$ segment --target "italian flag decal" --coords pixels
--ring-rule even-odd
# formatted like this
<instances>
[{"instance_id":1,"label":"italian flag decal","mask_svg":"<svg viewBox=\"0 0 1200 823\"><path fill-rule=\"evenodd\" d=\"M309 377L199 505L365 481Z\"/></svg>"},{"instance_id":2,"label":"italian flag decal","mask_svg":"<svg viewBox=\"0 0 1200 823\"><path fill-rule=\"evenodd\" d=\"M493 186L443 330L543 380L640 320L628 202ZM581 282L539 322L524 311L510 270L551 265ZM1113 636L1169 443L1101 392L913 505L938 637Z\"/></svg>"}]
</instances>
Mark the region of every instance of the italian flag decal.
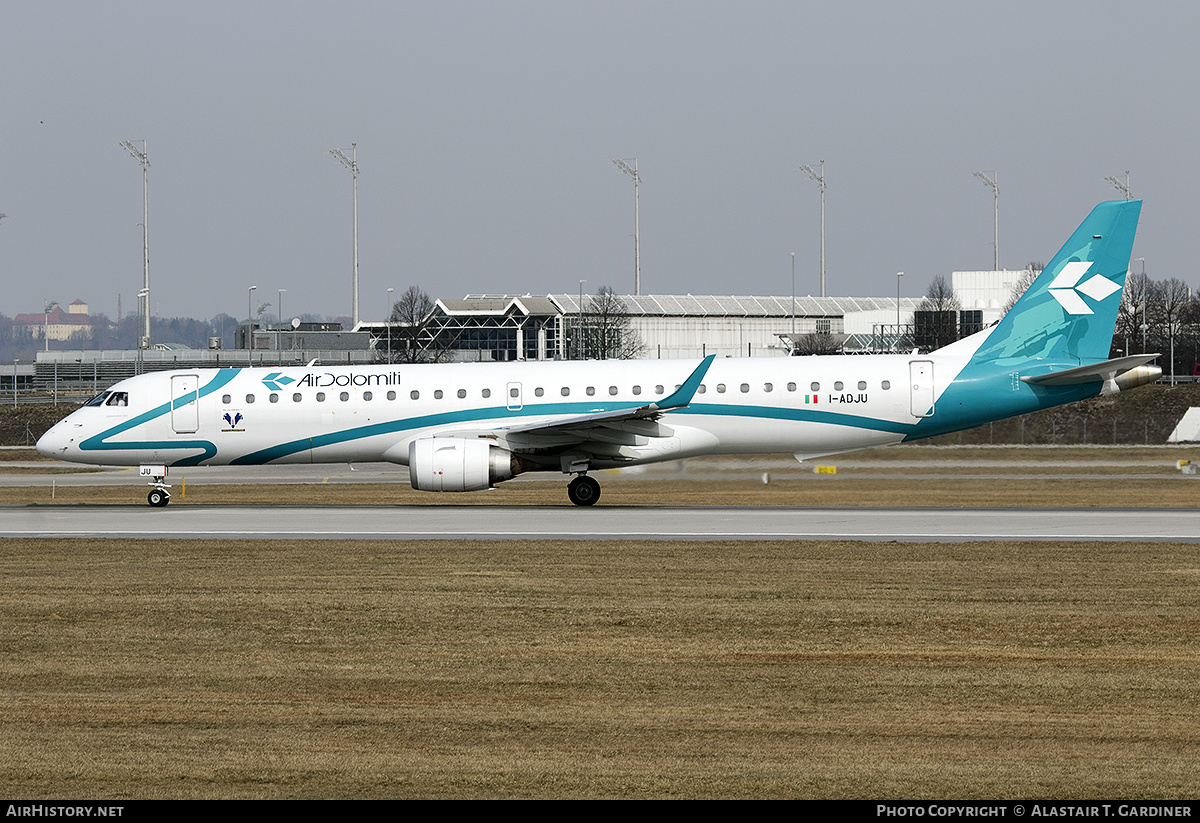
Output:
<instances>
[{"instance_id":1,"label":"italian flag decal","mask_svg":"<svg viewBox=\"0 0 1200 823\"><path fill-rule=\"evenodd\" d=\"M805 394L805 404L814 404L818 403L818 395L811 395Z\"/></svg>"}]
</instances>

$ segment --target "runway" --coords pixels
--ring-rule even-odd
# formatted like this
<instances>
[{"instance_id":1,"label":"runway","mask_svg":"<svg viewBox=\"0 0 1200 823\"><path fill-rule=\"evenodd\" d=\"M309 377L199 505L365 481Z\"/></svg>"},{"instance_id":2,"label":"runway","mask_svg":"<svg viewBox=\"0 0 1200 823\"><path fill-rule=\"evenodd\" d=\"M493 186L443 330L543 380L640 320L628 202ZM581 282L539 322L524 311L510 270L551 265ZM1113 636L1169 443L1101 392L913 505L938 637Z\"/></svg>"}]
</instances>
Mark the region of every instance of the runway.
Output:
<instances>
[{"instance_id":1,"label":"runway","mask_svg":"<svg viewBox=\"0 0 1200 823\"><path fill-rule=\"evenodd\" d=\"M1167 509L1031 509L699 507L595 507L406 506L318 507L286 506L191 506L174 504L162 510L141 506L0 506L0 535L11 537L77 537L86 538L331 540L335 539L468 540L836 540L919 542L961 542L991 540L1200 542L1200 511Z\"/></svg>"}]
</instances>

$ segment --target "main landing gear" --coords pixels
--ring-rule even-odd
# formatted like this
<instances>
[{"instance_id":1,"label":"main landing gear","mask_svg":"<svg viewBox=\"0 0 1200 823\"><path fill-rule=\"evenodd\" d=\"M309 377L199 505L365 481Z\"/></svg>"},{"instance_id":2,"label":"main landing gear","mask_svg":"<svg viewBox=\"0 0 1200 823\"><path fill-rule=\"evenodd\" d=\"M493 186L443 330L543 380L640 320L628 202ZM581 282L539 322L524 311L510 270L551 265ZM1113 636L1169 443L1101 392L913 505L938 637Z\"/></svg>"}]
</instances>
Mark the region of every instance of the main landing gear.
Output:
<instances>
[{"instance_id":1,"label":"main landing gear","mask_svg":"<svg viewBox=\"0 0 1200 823\"><path fill-rule=\"evenodd\" d=\"M577 506L590 506L596 503L600 496L600 484L592 478L585 475L579 475L570 482L567 490L570 501Z\"/></svg>"}]
</instances>

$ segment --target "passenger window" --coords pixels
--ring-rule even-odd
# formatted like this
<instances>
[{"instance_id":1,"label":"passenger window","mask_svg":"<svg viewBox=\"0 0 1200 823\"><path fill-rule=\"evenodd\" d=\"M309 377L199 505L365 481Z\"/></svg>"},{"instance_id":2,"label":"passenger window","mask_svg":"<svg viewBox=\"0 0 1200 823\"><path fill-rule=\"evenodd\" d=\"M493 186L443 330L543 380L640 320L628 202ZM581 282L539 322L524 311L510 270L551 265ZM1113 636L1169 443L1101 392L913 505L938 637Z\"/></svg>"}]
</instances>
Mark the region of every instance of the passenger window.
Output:
<instances>
[{"instance_id":1,"label":"passenger window","mask_svg":"<svg viewBox=\"0 0 1200 823\"><path fill-rule=\"evenodd\" d=\"M641 389L640 385L635 385L633 388L633 393L635 396L641 394Z\"/></svg>"},{"instance_id":2,"label":"passenger window","mask_svg":"<svg viewBox=\"0 0 1200 823\"><path fill-rule=\"evenodd\" d=\"M857 386L858 390L862 391L867 389L867 381L858 381Z\"/></svg>"},{"instance_id":3,"label":"passenger window","mask_svg":"<svg viewBox=\"0 0 1200 823\"><path fill-rule=\"evenodd\" d=\"M836 381L834 384L834 391L843 391L843 385L842 381Z\"/></svg>"},{"instance_id":4,"label":"passenger window","mask_svg":"<svg viewBox=\"0 0 1200 823\"><path fill-rule=\"evenodd\" d=\"M365 401L371 401L373 398L373 393L370 391L364 391L361 398Z\"/></svg>"},{"instance_id":5,"label":"passenger window","mask_svg":"<svg viewBox=\"0 0 1200 823\"><path fill-rule=\"evenodd\" d=\"M324 402L326 398L325 392L318 392L315 398L317 402Z\"/></svg>"},{"instance_id":6,"label":"passenger window","mask_svg":"<svg viewBox=\"0 0 1200 823\"><path fill-rule=\"evenodd\" d=\"M387 400L391 401L395 400L397 395L395 391L388 391L386 397L387 395Z\"/></svg>"},{"instance_id":7,"label":"passenger window","mask_svg":"<svg viewBox=\"0 0 1200 823\"><path fill-rule=\"evenodd\" d=\"M717 383L716 389L718 393L724 393L726 390L726 385L723 383Z\"/></svg>"},{"instance_id":8,"label":"passenger window","mask_svg":"<svg viewBox=\"0 0 1200 823\"><path fill-rule=\"evenodd\" d=\"M748 393L749 389L749 385L748 383L744 383L740 385L740 391L743 393Z\"/></svg>"},{"instance_id":9,"label":"passenger window","mask_svg":"<svg viewBox=\"0 0 1200 823\"><path fill-rule=\"evenodd\" d=\"M591 386L588 386L585 392L587 396L595 396L595 387Z\"/></svg>"},{"instance_id":10,"label":"passenger window","mask_svg":"<svg viewBox=\"0 0 1200 823\"><path fill-rule=\"evenodd\" d=\"M534 389L534 395L537 397L542 397L544 394L544 390L541 386Z\"/></svg>"},{"instance_id":11,"label":"passenger window","mask_svg":"<svg viewBox=\"0 0 1200 823\"><path fill-rule=\"evenodd\" d=\"M519 388L514 387L509 390L510 397L514 399L519 397Z\"/></svg>"},{"instance_id":12,"label":"passenger window","mask_svg":"<svg viewBox=\"0 0 1200 823\"><path fill-rule=\"evenodd\" d=\"M566 397L570 395L570 391L569 387L562 387L560 391L562 396Z\"/></svg>"},{"instance_id":13,"label":"passenger window","mask_svg":"<svg viewBox=\"0 0 1200 823\"><path fill-rule=\"evenodd\" d=\"M456 394L458 398L462 399L466 397L467 393L465 389L459 389Z\"/></svg>"},{"instance_id":14,"label":"passenger window","mask_svg":"<svg viewBox=\"0 0 1200 823\"><path fill-rule=\"evenodd\" d=\"M339 399L343 402L348 401L349 397L348 392L340 392Z\"/></svg>"},{"instance_id":15,"label":"passenger window","mask_svg":"<svg viewBox=\"0 0 1200 823\"><path fill-rule=\"evenodd\" d=\"M790 392L795 392L797 389L797 384L793 382L789 382L787 385L787 390Z\"/></svg>"},{"instance_id":16,"label":"passenger window","mask_svg":"<svg viewBox=\"0 0 1200 823\"><path fill-rule=\"evenodd\" d=\"M658 396L664 394L664 386L660 384L655 386L655 392Z\"/></svg>"},{"instance_id":17,"label":"passenger window","mask_svg":"<svg viewBox=\"0 0 1200 823\"><path fill-rule=\"evenodd\" d=\"M435 390L434 393L434 399L438 399L439 400L443 398L443 391L441 390Z\"/></svg>"},{"instance_id":18,"label":"passenger window","mask_svg":"<svg viewBox=\"0 0 1200 823\"><path fill-rule=\"evenodd\" d=\"M702 394L706 393L706 385L704 384L700 384L698 388L698 394Z\"/></svg>"},{"instance_id":19,"label":"passenger window","mask_svg":"<svg viewBox=\"0 0 1200 823\"><path fill-rule=\"evenodd\" d=\"M247 394L245 400L246 404L253 404L255 401L255 394Z\"/></svg>"},{"instance_id":20,"label":"passenger window","mask_svg":"<svg viewBox=\"0 0 1200 823\"><path fill-rule=\"evenodd\" d=\"M890 388L890 381L886 380L884 380L881 384L881 388L884 390L889 390Z\"/></svg>"},{"instance_id":21,"label":"passenger window","mask_svg":"<svg viewBox=\"0 0 1200 823\"><path fill-rule=\"evenodd\" d=\"M819 382L812 382L810 385L810 391L815 392L820 392L820 386Z\"/></svg>"},{"instance_id":22,"label":"passenger window","mask_svg":"<svg viewBox=\"0 0 1200 823\"><path fill-rule=\"evenodd\" d=\"M764 391L768 393L773 392L773 384L769 382L764 384Z\"/></svg>"},{"instance_id":23,"label":"passenger window","mask_svg":"<svg viewBox=\"0 0 1200 823\"><path fill-rule=\"evenodd\" d=\"M618 390L616 386L610 386L608 390L610 396L614 396L617 394Z\"/></svg>"},{"instance_id":24,"label":"passenger window","mask_svg":"<svg viewBox=\"0 0 1200 823\"><path fill-rule=\"evenodd\" d=\"M293 402L299 403L302 399L302 395L299 393L294 393L292 397Z\"/></svg>"},{"instance_id":25,"label":"passenger window","mask_svg":"<svg viewBox=\"0 0 1200 823\"><path fill-rule=\"evenodd\" d=\"M222 403L227 405L231 403L233 398L228 394L222 395Z\"/></svg>"},{"instance_id":26,"label":"passenger window","mask_svg":"<svg viewBox=\"0 0 1200 823\"><path fill-rule=\"evenodd\" d=\"M414 390L410 392L410 399L414 400L418 400L420 395L418 390Z\"/></svg>"},{"instance_id":27,"label":"passenger window","mask_svg":"<svg viewBox=\"0 0 1200 823\"><path fill-rule=\"evenodd\" d=\"M279 395L276 393L269 393L269 403L277 403L279 399Z\"/></svg>"},{"instance_id":28,"label":"passenger window","mask_svg":"<svg viewBox=\"0 0 1200 823\"><path fill-rule=\"evenodd\" d=\"M490 398L491 394L491 393L490 389L484 388L481 393L483 398Z\"/></svg>"}]
</instances>

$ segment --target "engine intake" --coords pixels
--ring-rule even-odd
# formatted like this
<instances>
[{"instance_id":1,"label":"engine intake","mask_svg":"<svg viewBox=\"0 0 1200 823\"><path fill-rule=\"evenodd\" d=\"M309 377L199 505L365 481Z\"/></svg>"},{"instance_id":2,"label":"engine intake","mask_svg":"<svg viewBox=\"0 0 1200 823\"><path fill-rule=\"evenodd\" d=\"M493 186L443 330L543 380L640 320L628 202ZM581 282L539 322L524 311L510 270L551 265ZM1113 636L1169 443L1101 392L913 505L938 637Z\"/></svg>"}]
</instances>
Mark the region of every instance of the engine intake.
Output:
<instances>
[{"instance_id":1,"label":"engine intake","mask_svg":"<svg viewBox=\"0 0 1200 823\"><path fill-rule=\"evenodd\" d=\"M411 485L415 490L453 492L486 490L498 482L511 478L514 474L512 453L483 440L447 437L417 439L409 444L409 468Z\"/></svg>"}]
</instances>

